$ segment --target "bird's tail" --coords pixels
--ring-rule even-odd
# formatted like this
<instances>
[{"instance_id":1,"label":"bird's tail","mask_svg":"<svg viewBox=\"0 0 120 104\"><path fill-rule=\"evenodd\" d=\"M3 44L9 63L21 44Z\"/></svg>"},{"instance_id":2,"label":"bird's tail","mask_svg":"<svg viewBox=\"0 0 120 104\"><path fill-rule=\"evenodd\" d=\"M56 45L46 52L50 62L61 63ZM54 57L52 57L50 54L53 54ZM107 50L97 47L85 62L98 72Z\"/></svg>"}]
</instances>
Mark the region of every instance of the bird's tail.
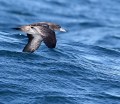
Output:
<instances>
[{"instance_id":1,"label":"bird's tail","mask_svg":"<svg viewBox=\"0 0 120 104\"><path fill-rule=\"evenodd\" d=\"M21 28L19 27L15 27L17 28L13 28L11 29L17 30L21 30Z\"/></svg>"}]
</instances>

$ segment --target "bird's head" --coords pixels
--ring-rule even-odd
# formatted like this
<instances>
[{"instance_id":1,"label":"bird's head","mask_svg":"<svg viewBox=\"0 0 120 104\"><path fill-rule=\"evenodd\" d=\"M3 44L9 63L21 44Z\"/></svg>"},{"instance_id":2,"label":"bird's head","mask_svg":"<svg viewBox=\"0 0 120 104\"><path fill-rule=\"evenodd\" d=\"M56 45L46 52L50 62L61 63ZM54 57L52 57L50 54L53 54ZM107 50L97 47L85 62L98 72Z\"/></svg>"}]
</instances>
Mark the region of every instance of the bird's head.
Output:
<instances>
[{"instance_id":1,"label":"bird's head","mask_svg":"<svg viewBox=\"0 0 120 104\"><path fill-rule=\"evenodd\" d=\"M59 25L53 23L49 23L49 21L47 24L51 30L57 31L66 32L66 30Z\"/></svg>"}]
</instances>

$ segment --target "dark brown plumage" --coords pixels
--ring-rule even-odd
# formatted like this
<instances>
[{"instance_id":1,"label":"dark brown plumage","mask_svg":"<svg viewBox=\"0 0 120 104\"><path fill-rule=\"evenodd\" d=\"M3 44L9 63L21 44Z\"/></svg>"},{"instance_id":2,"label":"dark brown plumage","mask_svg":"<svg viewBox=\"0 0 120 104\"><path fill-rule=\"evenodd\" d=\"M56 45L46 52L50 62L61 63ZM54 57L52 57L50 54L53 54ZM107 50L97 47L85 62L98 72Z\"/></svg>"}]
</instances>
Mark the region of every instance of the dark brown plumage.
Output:
<instances>
[{"instance_id":1,"label":"dark brown plumage","mask_svg":"<svg viewBox=\"0 0 120 104\"><path fill-rule=\"evenodd\" d=\"M38 49L42 41L43 41L48 48L55 48L56 46L56 42L57 42L55 33L54 31L56 30L64 32L66 32L65 29L61 28L62 27L58 25L53 23L47 22L38 22L40 23L35 23L33 24L22 26L14 29L20 30L26 33L27 33L28 41L27 45L24 47L23 52L33 52Z\"/></svg>"}]
</instances>

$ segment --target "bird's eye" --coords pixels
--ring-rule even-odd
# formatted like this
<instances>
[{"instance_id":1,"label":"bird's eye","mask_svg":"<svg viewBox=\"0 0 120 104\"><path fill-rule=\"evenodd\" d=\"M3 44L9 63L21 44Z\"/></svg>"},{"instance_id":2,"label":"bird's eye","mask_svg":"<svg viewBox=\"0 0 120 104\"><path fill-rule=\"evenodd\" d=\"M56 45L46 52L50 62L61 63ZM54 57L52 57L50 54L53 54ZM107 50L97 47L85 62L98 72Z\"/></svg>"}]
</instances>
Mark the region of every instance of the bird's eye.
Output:
<instances>
[{"instance_id":1,"label":"bird's eye","mask_svg":"<svg viewBox=\"0 0 120 104\"><path fill-rule=\"evenodd\" d=\"M61 26L57 25L56 26L57 28L61 28Z\"/></svg>"}]
</instances>

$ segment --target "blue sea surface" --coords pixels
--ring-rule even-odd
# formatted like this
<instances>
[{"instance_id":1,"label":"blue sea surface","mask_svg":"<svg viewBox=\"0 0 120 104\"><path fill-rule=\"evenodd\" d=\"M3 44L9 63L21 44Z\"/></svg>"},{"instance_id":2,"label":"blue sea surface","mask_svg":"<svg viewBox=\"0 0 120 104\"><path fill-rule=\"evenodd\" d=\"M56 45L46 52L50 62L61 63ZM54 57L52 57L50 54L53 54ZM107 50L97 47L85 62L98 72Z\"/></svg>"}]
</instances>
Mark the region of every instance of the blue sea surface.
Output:
<instances>
[{"instance_id":1,"label":"blue sea surface","mask_svg":"<svg viewBox=\"0 0 120 104\"><path fill-rule=\"evenodd\" d=\"M0 0L0 104L120 104L120 0ZM27 53L21 52L26 44L28 39L25 33L11 29L18 26L33 23L39 22L43 21L47 21L56 23L67 29L67 33L56 32L57 44L56 49L50 49L46 47L44 43L42 43L39 49L33 53Z\"/></svg>"}]
</instances>

